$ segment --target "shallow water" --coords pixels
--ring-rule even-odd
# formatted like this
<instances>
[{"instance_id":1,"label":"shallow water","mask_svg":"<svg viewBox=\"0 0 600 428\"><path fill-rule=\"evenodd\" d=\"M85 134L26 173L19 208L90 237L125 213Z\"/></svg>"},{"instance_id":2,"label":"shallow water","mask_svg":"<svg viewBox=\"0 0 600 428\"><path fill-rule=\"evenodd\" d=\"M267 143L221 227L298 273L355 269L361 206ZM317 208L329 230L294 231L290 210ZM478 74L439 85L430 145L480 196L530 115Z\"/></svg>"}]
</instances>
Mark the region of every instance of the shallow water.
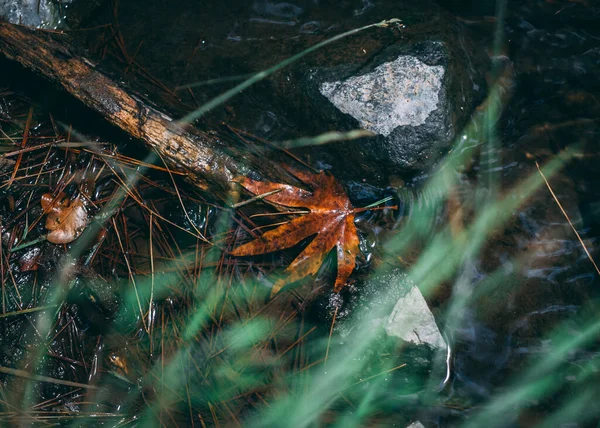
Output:
<instances>
[{"instance_id":1,"label":"shallow water","mask_svg":"<svg viewBox=\"0 0 600 428\"><path fill-rule=\"evenodd\" d=\"M599 278L582 245L544 183L507 214L501 225L485 231L481 244L468 244L455 272L423 290L450 345L448 360L431 369L436 387L445 381L430 403L423 398L399 410L386 408L382 413L400 416L405 410L408 420L419 420L426 426L480 426L483 422L496 426L532 426L544 422L551 426L593 426L599 414L592 398L598 393L599 353L594 321L598 318ZM496 61L509 66L511 87L501 114L493 117L494 133L461 169L450 197L426 186L438 169L377 185L352 181L345 183L355 206L363 206L393 194L400 208L394 216L387 212L366 212L357 220L363 238L360 265L365 273L378 258L387 257L385 242L416 216L427 231L402 260L415 265L434 238L450 224L449 239L470 227L475 219L501 197L509 205L526 193L517 187L529 177L540 177L534 161L543 164L570 146L576 153L558 173L549 178L550 186L593 258L600 233L600 192L596 141L599 135L600 8L585 2L527 0L507 3L504 19L494 15L497 10L486 1L470 7L442 2L452 12L452 25ZM161 1L122 2L117 13L127 49L147 71L170 87L229 76L244 75L297 52L299 37L336 33L368 21L380 11L394 8L376 1L306 2L277 3L268 1L242 2L231 0L204 7L190 1L167 6ZM216 111L202 126L225 120L259 136L275 140L316 133L313 123L300 129L293 116L270 96L271 82L264 82L233 100L228 108ZM232 86L227 82L177 92L181 100L168 104L173 112L183 112ZM210 207L201 207L190 215L197 228L206 226ZM550 381L532 392L526 388L538 381L537 370L554 372ZM458 141L457 151L482 143L482 133ZM169 213L175 221L189 228L189 218ZM407 361L418 368L421 355L406 354ZM422 16L432 15L431 4L423 3ZM257 49L272 49L273 55L253 55ZM421 380L410 392L428 390ZM103 21L101 15L91 20L90 27ZM431 375L427 368L416 377ZM92 50L102 51L92 40Z\"/></svg>"}]
</instances>

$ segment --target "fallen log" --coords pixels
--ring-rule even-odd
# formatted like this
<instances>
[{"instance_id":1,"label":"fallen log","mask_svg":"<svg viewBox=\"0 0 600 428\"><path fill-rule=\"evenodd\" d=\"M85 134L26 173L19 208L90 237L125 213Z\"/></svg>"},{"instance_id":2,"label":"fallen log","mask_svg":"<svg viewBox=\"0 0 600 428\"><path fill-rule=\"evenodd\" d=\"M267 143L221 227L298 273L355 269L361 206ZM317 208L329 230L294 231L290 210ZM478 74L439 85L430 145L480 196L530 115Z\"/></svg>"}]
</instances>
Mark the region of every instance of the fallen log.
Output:
<instances>
[{"instance_id":1,"label":"fallen log","mask_svg":"<svg viewBox=\"0 0 600 428\"><path fill-rule=\"evenodd\" d=\"M219 140L215 136L205 133L190 126L186 127L180 126L169 116L153 107L140 96L129 91L122 85L114 81L101 71L94 62L74 53L75 49L66 41L56 39L61 35L44 31L30 29L12 24L0 22L0 53L9 58L59 84L67 91L86 105L102 115L106 120L132 136L144 142L161 156L172 167L187 174L191 181L206 189L206 182L219 186L221 190L228 191L232 184L232 179L245 168L222 150Z\"/></svg>"}]
</instances>

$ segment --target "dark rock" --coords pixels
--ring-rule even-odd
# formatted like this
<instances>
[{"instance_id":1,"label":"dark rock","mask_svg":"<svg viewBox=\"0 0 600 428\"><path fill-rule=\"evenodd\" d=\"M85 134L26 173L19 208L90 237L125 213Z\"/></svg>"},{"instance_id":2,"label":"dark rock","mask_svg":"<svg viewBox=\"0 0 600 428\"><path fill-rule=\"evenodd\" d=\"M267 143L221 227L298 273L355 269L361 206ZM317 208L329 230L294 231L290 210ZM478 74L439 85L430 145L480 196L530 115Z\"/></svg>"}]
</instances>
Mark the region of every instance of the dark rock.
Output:
<instances>
[{"instance_id":1,"label":"dark rock","mask_svg":"<svg viewBox=\"0 0 600 428\"><path fill-rule=\"evenodd\" d=\"M0 173L4 173L14 168L15 161L11 159L5 158L0 158Z\"/></svg>"},{"instance_id":2,"label":"dark rock","mask_svg":"<svg viewBox=\"0 0 600 428\"><path fill-rule=\"evenodd\" d=\"M337 169L348 169L348 165L363 166L363 170L375 169L384 176L408 171L423 170L439 159L450 147L456 135L466 123L476 103L482 98L484 86L481 74L469 69L469 57L441 38L409 44L400 42L386 48L367 64L359 66L344 64L328 68L316 68L307 72L303 80L305 102L322 123L335 130L366 129L375 133L375 137L332 144L320 150L325 160ZM357 170L352 167L354 179Z\"/></svg>"},{"instance_id":3,"label":"dark rock","mask_svg":"<svg viewBox=\"0 0 600 428\"><path fill-rule=\"evenodd\" d=\"M105 0L88 0L84 1L78 0L74 0L67 4L63 4L62 7L66 13L66 20L65 25L69 28L79 28L82 22L88 18L100 7L107 1Z\"/></svg>"}]
</instances>

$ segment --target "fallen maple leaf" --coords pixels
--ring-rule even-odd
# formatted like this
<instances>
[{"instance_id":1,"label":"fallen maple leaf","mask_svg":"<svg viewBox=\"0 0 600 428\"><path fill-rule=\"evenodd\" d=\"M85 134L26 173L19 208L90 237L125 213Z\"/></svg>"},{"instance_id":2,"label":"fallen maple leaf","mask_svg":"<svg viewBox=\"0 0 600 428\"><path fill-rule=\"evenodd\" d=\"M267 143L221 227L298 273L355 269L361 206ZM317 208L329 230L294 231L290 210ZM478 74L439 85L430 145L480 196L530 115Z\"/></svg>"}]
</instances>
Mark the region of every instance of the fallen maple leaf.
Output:
<instances>
[{"instance_id":1,"label":"fallen maple leaf","mask_svg":"<svg viewBox=\"0 0 600 428\"><path fill-rule=\"evenodd\" d=\"M309 213L294 219L233 250L231 254L235 256L251 256L289 248L297 244L304 239L315 234L316 236L285 270L288 275L274 284L271 295L275 294L284 286L316 273L327 255L333 248L337 246L337 275L334 287L334 292L339 292L346 283L355 266L355 259L359 251L359 240L354 222L355 210L346 194L334 177L323 172L316 174L296 173L299 178L314 189L310 192L287 184L256 181L245 177L238 182L245 188L258 196L274 191L278 192L264 197L266 201L288 207L300 207L310 209Z\"/></svg>"},{"instance_id":2,"label":"fallen maple leaf","mask_svg":"<svg viewBox=\"0 0 600 428\"><path fill-rule=\"evenodd\" d=\"M66 244L75 240L87 226L88 220L87 212L81 200L77 198L71 201L64 193L60 193L57 197L53 197L52 194L44 194L41 198L41 205L44 211L47 215L45 226L49 232L46 237L47 241L57 244Z\"/></svg>"}]
</instances>

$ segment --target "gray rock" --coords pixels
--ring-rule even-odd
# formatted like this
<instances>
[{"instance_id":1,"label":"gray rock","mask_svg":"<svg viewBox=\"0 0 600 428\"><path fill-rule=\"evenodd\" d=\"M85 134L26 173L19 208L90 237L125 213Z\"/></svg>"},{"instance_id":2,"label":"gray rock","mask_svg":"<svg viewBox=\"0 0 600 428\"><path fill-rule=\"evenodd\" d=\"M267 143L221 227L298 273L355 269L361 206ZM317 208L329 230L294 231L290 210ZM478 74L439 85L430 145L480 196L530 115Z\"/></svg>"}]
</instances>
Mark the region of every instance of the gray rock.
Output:
<instances>
[{"instance_id":1,"label":"gray rock","mask_svg":"<svg viewBox=\"0 0 600 428\"><path fill-rule=\"evenodd\" d=\"M385 326L386 333L390 336L396 336L407 342L415 344L427 344L434 348L445 349L446 343L442 337L434 318L423 296L417 287L413 286L405 295L398 300Z\"/></svg>"},{"instance_id":2,"label":"gray rock","mask_svg":"<svg viewBox=\"0 0 600 428\"><path fill-rule=\"evenodd\" d=\"M330 319L336 311L336 329L343 336L350 334L355 325L365 323L370 325L374 335L381 333L389 337L396 337L414 345L427 345L433 349L445 349L446 344L437 325L434 317L418 287L399 269L389 272L369 277L361 283L345 291L341 294L334 293L325 297L326 301L321 303L321 309L327 313L324 325L329 325Z\"/></svg>"},{"instance_id":3,"label":"gray rock","mask_svg":"<svg viewBox=\"0 0 600 428\"><path fill-rule=\"evenodd\" d=\"M0 0L0 17L11 23L23 25L38 28L56 28L60 21L60 17L58 16L56 4L49 0Z\"/></svg>"},{"instance_id":4,"label":"gray rock","mask_svg":"<svg viewBox=\"0 0 600 428\"><path fill-rule=\"evenodd\" d=\"M437 109L445 69L441 66L429 66L413 56L400 55L393 61L379 65L373 72L358 76L351 77L342 82L324 82L320 88L320 92L342 112L351 116L358 121L361 127L387 138L398 126L418 126L424 124L431 113Z\"/></svg>"},{"instance_id":5,"label":"gray rock","mask_svg":"<svg viewBox=\"0 0 600 428\"><path fill-rule=\"evenodd\" d=\"M307 309L307 319L320 327L320 334L327 342L333 355L339 352L344 355L350 351L352 360L358 370L357 378L366 380L376 377L392 368L407 364L402 369L391 371L385 381L390 390L397 391L399 400L413 400L413 394L419 394L444 380L446 367L445 362L446 350L436 346L444 346L431 312L415 286L400 268L384 273L374 273L363 280L358 280L356 286L346 287L339 293L323 294L321 302L312 301ZM398 335L404 329L409 332L438 332L438 336L425 334L421 340L415 340L408 334ZM409 308L405 306L419 300L419 308ZM397 314L406 311L414 316L403 318ZM423 311L423 317L416 314L419 309ZM333 335L330 330L334 316ZM367 380L364 387L370 388ZM417 293L420 299L414 298Z\"/></svg>"},{"instance_id":6,"label":"gray rock","mask_svg":"<svg viewBox=\"0 0 600 428\"><path fill-rule=\"evenodd\" d=\"M404 45L398 43L385 48L368 63L360 66L342 64L329 68L314 68L308 72L304 82L306 102L310 107L313 122L321 121L328 130L348 131L354 129L365 129L376 133L375 137L332 144L310 150L338 171L348 170L348 165L360 166L346 172L346 178L369 178L377 174L384 176L427 169L448 151L456 135L467 122L474 107L483 97L484 84L482 76L472 64L482 64L485 60L471 58L451 43L440 37L440 40L427 40Z\"/></svg>"},{"instance_id":7,"label":"gray rock","mask_svg":"<svg viewBox=\"0 0 600 428\"><path fill-rule=\"evenodd\" d=\"M403 395L417 393L424 390L429 384L437 384L444 379L446 349L432 314L418 289L400 268L384 273L374 273L354 286L344 288L340 294L334 293L322 296L321 306L316 301L311 304L308 315L322 327L321 331L324 337L329 337L332 320L335 315L334 333L331 337L331 348L352 349L356 352L355 361L362 365L360 377L366 379L402 364L407 364L406 370L394 371L389 380L397 391L403 391ZM321 315L321 319L315 319L315 311Z\"/></svg>"}]
</instances>

